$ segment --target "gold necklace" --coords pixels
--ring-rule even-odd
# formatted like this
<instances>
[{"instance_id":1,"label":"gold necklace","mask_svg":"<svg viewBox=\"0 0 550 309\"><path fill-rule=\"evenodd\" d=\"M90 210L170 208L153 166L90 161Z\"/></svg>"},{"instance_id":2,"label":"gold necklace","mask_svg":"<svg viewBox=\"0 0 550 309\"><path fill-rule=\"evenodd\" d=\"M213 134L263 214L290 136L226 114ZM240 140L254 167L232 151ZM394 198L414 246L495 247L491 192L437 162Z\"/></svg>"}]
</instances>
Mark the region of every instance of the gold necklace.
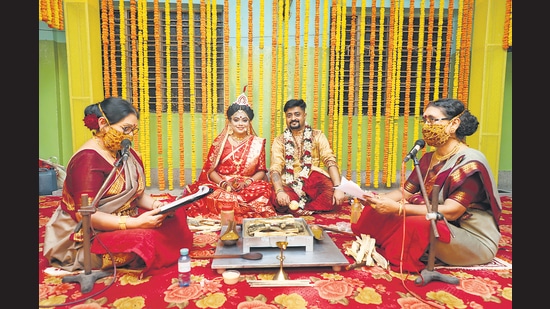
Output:
<instances>
[{"instance_id":1,"label":"gold necklace","mask_svg":"<svg viewBox=\"0 0 550 309\"><path fill-rule=\"evenodd\" d=\"M442 156L441 156L435 152L433 158L439 162L446 160L452 156L453 155L457 153L462 143L460 142L458 142L452 150L448 153Z\"/></svg>"},{"instance_id":2,"label":"gold necklace","mask_svg":"<svg viewBox=\"0 0 550 309\"><path fill-rule=\"evenodd\" d=\"M232 139L233 139L238 142L242 141L243 140L249 136L250 135L246 135L242 137L238 137L233 134L231 135Z\"/></svg>"}]
</instances>

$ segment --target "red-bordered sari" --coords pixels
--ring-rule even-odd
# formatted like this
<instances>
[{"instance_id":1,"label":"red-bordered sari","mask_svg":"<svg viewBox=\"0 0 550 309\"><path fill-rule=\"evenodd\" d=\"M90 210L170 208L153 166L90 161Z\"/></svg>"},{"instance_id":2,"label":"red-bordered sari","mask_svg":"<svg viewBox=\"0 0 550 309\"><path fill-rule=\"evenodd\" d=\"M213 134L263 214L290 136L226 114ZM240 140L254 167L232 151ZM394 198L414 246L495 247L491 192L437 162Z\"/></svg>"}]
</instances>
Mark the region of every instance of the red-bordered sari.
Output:
<instances>
[{"instance_id":1,"label":"red-bordered sari","mask_svg":"<svg viewBox=\"0 0 550 309\"><path fill-rule=\"evenodd\" d=\"M87 194L91 201L96 196L106 179L113 169L113 165L108 162L95 150L83 149L75 154L71 159L67 167L67 175L64 183L61 204L56 210L46 226L44 249L44 255L49 261L51 265L70 271L84 269L84 258L85 252L82 239L82 229L76 234L75 229L79 221L76 216L82 204L81 199L82 194ZM183 207L175 211L175 216L164 219L162 227L151 229L134 229L107 231L96 230L91 240L91 268L99 268L103 266L103 255L107 253L136 253L145 263L144 273L176 264L179 254L179 248L192 248L193 236L187 224L187 216ZM137 216L140 212L137 206L137 198L143 193L145 186L143 164L141 160L134 150L130 149L130 155L122 168L115 172L115 176L111 179L107 190L96 206L98 211L120 215Z\"/></svg>"},{"instance_id":2,"label":"red-bordered sari","mask_svg":"<svg viewBox=\"0 0 550 309\"><path fill-rule=\"evenodd\" d=\"M502 208L495 181L485 156L478 150L467 148L428 170L433 152L425 153L405 183L404 189L413 194L406 202L413 203L412 207L426 207L421 194L416 168L420 168L425 181L427 196L431 197L433 185L437 184L441 187L438 204L443 204L446 198L453 199L467 208L465 213L457 220L446 225L444 221L437 221L437 228L440 235L435 244L435 256L444 263L457 266L464 266L489 263L497 253L500 234L498 223ZM402 255L403 271L420 272L426 265L420 260L430 245L430 236L431 222L423 216L407 216L403 224L403 216L380 214L367 205L363 210L358 222L351 226L354 233L359 235L363 233L376 239L377 249L390 263L394 270L398 270ZM450 228L455 237L451 237Z\"/></svg>"},{"instance_id":3,"label":"red-bordered sari","mask_svg":"<svg viewBox=\"0 0 550 309\"><path fill-rule=\"evenodd\" d=\"M265 147L266 139L258 137L254 133L250 135L236 145L232 145L228 139L229 135L227 124L222 133L215 138L210 148L202 170L197 181L184 187L183 196L197 192L199 186L204 185L211 187L214 192L188 206L187 211L188 216L220 219L221 204L225 201L220 201L220 196L223 192L225 199L228 195L231 200L236 200L237 205L234 210L235 221L240 224L243 218L256 218L277 216L274 208L269 202L269 198L273 192L271 184L264 179L253 181L250 185L239 191L226 192L215 183L209 179L210 172L215 171L226 181L236 178L244 180L250 178L258 171L263 171L267 172Z\"/></svg>"}]
</instances>

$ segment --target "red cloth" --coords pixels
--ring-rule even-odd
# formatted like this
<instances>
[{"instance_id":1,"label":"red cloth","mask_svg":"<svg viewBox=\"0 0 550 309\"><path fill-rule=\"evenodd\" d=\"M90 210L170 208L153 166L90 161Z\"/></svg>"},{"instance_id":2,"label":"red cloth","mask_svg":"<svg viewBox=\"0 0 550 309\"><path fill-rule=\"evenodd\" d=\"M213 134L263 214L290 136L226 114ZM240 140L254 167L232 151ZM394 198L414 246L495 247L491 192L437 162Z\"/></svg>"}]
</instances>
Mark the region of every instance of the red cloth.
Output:
<instances>
[{"instance_id":1,"label":"red cloth","mask_svg":"<svg viewBox=\"0 0 550 309\"><path fill-rule=\"evenodd\" d=\"M307 179L304 180L304 184L302 190L308 195L311 200L305 204L304 210L308 211L321 212L334 210L333 199L333 184L330 178L317 171L312 171ZM295 211L291 210L288 206L281 206L277 201L277 196L275 192L271 196L270 202L274 205L277 212L286 213L298 214L299 210ZM300 198L292 188L288 186L283 186L284 191L289 195L291 200L299 201Z\"/></svg>"},{"instance_id":2,"label":"red cloth","mask_svg":"<svg viewBox=\"0 0 550 309\"><path fill-rule=\"evenodd\" d=\"M424 216L412 216L406 217L404 225L402 216L385 215L378 213L374 209L367 205L363 210L360 217L357 222L351 225L352 231L358 235L363 234L368 235L376 240L378 246L377 251L385 257L394 271L399 271L401 259L401 252L404 252L403 256L402 267L404 271L419 272L425 268L425 264L420 261L420 257L425 253L429 246L430 242L430 236L431 222L427 220ZM442 220L437 223L438 232L440 236L439 241L450 242L450 234L448 228ZM403 236L405 230L405 240L403 243ZM426 207L423 205L417 205L417 207Z\"/></svg>"},{"instance_id":3,"label":"red cloth","mask_svg":"<svg viewBox=\"0 0 550 309\"><path fill-rule=\"evenodd\" d=\"M175 215L164 220L162 226L156 229L135 229L119 230L99 233L94 239L91 245L91 252L97 254L102 254L110 252L133 252L139 255L144 261L146 265L144 273L149 274L153 274L162 269L171 266L175 264L180 254L180 248L189 248L191 251L193 244L193 236L187 224L187 218L184 206L175 211Z\"/></svg>"}]
</instances>

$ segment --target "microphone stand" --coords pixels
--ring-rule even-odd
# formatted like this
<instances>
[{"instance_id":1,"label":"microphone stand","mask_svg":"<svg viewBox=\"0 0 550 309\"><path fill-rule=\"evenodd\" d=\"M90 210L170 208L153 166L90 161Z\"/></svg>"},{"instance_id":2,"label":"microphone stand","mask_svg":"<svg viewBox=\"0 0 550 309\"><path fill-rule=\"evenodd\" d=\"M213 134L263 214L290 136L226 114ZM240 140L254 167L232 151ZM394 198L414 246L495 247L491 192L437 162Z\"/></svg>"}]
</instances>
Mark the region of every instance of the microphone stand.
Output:
<instances>
[{"instance_id":1,"label":"microphone stand","mask_svg":"<svg viewBox=\"0 0 550 309\"><path fill-rule=\"evenodd\" d=\"M445 223L448 224L444 217L438 214L438 198L440 189L439 185L434 185L432 192L432 205L430 205L422 175L419 166L419 162L416 157L413 157L416 170L419 181L420 187L427 209L426 219L431 221L430 242L428 256L428 262L427 267L421 271L420 276L415 279L415 284L420 285L425 285L433 280L437 280L452 284L458 284L459 280L458 278L442 274L434 270L435 256L436 255L435 242L439 236L437 228L436 220L445 220ZM453 237L451 229L449 229Z\"/></svg>"},{"instance_id":2,"label":"microphone stand","mask_svg":"<svg viewBox=\"0 0 550 309\"><path fill-rule=\"evenodd\" d=\"M117 169L126 160L123 160L124 156L121 156L115 163L110 173L94 198L91 205L88 205L88 194L82 194L81 199L81 207L79 211L82 215L83 240L84 256L84 273L73 276L67 276L62 278L62 283L73 282L77 282L81 284L81 293L87 293L91 291L96 281L101 278L111 275L111 271L91 270L91 253L90 248L91 242L90 238L91 214L95 213L97 205L107 190L107 185Z\"/></svg>"}]
</instances>

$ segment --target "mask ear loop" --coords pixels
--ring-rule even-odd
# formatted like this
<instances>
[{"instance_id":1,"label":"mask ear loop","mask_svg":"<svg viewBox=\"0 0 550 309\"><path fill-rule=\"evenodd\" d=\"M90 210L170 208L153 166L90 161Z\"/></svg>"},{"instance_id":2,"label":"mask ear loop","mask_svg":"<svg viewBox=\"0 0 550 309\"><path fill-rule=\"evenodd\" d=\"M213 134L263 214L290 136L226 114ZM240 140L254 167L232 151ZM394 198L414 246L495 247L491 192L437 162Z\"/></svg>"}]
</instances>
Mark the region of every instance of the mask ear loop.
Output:
<instances>
[{"instance_id":1,"label":"mask ear loop","mask_svg":"<svg viewBox=\"0 0 550 309\"><path fill-rule=\"evenodd\" d=\"M105 118L105 121L106 119L108 125L111 126L109 121L102 109L101 105L102 104L98 103L98 106L103 118Z\"/></svg>"}]
</instances>

